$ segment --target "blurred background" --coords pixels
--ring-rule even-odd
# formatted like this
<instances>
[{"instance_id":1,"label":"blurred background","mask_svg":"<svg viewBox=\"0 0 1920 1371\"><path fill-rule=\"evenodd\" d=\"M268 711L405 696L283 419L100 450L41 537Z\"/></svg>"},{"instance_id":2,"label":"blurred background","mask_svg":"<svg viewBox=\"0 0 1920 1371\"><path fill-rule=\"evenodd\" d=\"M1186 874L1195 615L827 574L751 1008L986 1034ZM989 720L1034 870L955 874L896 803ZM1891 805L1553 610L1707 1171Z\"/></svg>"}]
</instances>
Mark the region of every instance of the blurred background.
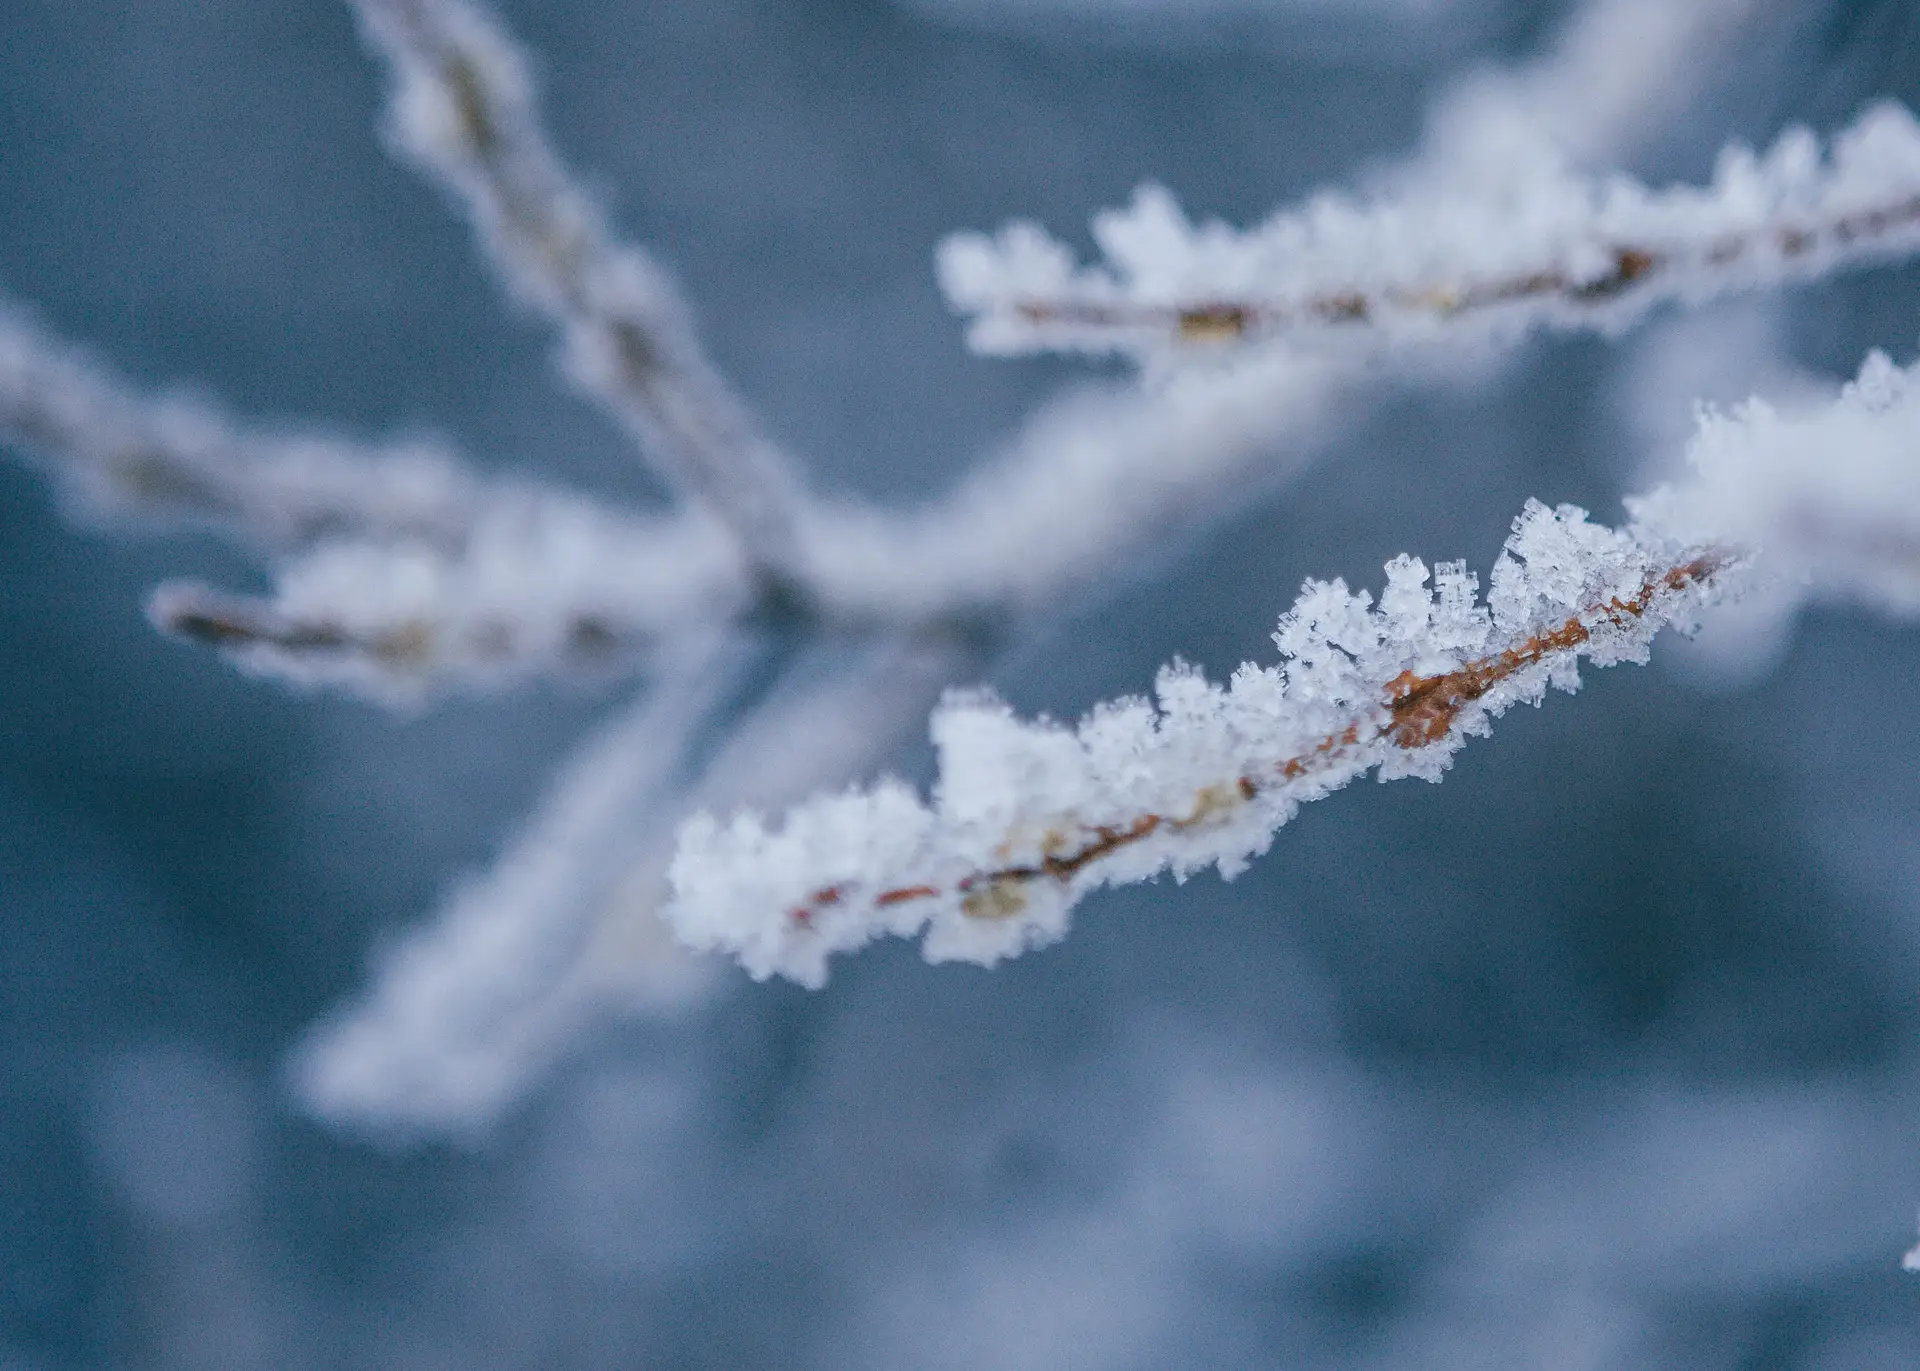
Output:
<instances>
[{"instance_id":1,"label":"blurred background","mask_svg":"<svg viewBox=\"0 0 1920 1371\"><path fill-rule=\"evenodd\" d=\"M1443 787L1360 785L1308 810L1246 876L1100 895L1064 944L996 970L927 966L899 943L844 961L822 993L730 977L710 1004L599 1038L480 1143L382 1147L302 1118L280 1073L303 1028L365 983L369 958L503 843L562 751L615 697L557 687L447 704L412 719L251 681L147 628L142 595L166 575L263 587L258 568L199 535L73 525L36 471L0 464L0 1368L1126 1368L1208 1366L1862 1371L1920 1365L1920 1278L1899 1271L1920 1201L1920 635L1845 609L1806 614L1771 654L1662 647L1652 669L1607 671L1468 749ZM939 235L1028 215L1083 243L1087 215L1157 178L1197 213L1239 222L1410 150L1431 96L1468 66L1533 52L1568 7L1514 0L510 0L499 7L542 62L552 129L622 222L680 272L721 364L825 486L898 501L939 490L1076 368L971 359L932 282ZM640 504L659 496L612 428L552 380L543 331L501 303L457 220L380 146L380 82L339 3L222 0L10 0L0 12L0 288L143 382L191 381L246 414L451 436L476 460ZM1545 338L1471 388L1392 390L1293 483L1063 613L993 672L1017 707L1072 717L1180 654L1220 675L1254 655L1306 574L1374 583L1400 550L1488 565L1526 495L1618 515L1618 497L1675 466L1694 396L1732 400L1780 375L1848 376L1871 345L1910 362L1920 335L1920 267L1893 267L1654 323L1619 343ZM1631 159L1642 177L1702 179L1724 140L1840 126L1871 96L1920 99L1920 5L1777 0L1712 64L1688 113Z\"/></svg>"}]
</instances>

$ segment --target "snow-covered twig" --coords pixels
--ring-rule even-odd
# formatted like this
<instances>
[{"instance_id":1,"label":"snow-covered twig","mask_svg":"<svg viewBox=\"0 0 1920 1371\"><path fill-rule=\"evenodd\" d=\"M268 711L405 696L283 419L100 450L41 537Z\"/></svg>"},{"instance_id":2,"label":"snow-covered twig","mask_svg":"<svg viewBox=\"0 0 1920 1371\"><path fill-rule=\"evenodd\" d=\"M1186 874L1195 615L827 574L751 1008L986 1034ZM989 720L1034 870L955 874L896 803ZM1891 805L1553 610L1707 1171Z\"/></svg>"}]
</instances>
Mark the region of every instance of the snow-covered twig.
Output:
<instances>
[{"instance_id":1,"label":"snow-covered twig","mask_svg":"<svg viewBox=\"0 0 1920 1371\"><path fill-rule=\"evenodd\" d=\"M582 986L582 949L594 943L613 886L632 861L637 836L680 785L698 731L726 704L751 659L740 645L708 639L683 646L653 691L589 735L554 779L533 818L484 878L465 883L437 918L387 956L372 995L311 1035L294 1069L296 1087L313 1112L337 1122L445 1128L470 1127L485 1118L582 1025L594 1006ZM641 919L628 931L619 968L631 995L669 1002L697 994L703 968L663 936L656 920Z\"/></svg>"},{"instance_id":2,"label":"snow-covered twig","mask_svg":"<svg viewBox=\"0 0 1920 1371\"><path fill-rule=\"evenodd\" d=\"M1715 529L1764 554L1763 568L1771 584L1799 595L1857 599L1897 615L1920 613L1920 363L1902 370L1876 350L1835 402L1778 409L1758 398L1727 412L1704 410L1688 454L1696 479L1662 496L1664 522L1697 530Z\"/></svg>"},{"instance_id":3,"label":"snow-covered twig","mask_svg":"<svg viewBox=\"0 0 1920 1371\"><path fill-rule=\"evenodd\" d=\"M1455 752L1509 706L1578 687L1577 663L1642 662L1659 628L1689 619L1741 559L1724 547L1682 544L1639 520L1620 532L1588 523L1583 510L1532 503L1518 519L1482 606L1475 578L1456 562L1429 569L1409 556L1390 562L1379 606L1339 582L1309 583L1276 632L1281 667L1243 666L1224 690L1178 664L1160 676L1157 707L1137 698L1098 708L1075 729L1020 721L996 701L953 697L932 718L942 771L931 805L897 782L808 801L771 826L757 813L689 820L673 865L669 920L693 947L733 953L753 975L782 974L814 986L824 982L828 957L884 935L922 934L928 959L992 962L1063 935L1071 906L1091 888L1216 865L1234 875L1300 807L1367 773L1438 780Z\"/></svg>"},{"instance_id":4,"label":"snow-covered twig","mask_svg":"<svg viewBox=\"0 0 1920 1371\"><path fill-rule=\"evenodd\" d=\"M1242 234L1218 223L1190 225L1166 190L1144 186L1128 209L1097 215L1092 229L1107 261L1093 268L1076 268L1071 251L1031 224L1015 223L994 238L960 233L942 243L941 280L953 305L976 318L970 337L976 349L1001 354L1066 348L1154 355L1181 344L1257 339L1300 330L1327 329L1395 341L1495 331L1510 336L1535 328L1619 330L1660 303L1820 277L1840 267L1909 253L1920 245L1920 126L1902 107L1882 103L1834 139L1826 158L1807 129L1789 130L1762 159L1737 146L1723 152L1711 186L1653 191L1622 177L1592 178L1549 162L1494 193L1424 180L1365 202L1325 193Z\"/></svg>"},{"instance_id":5,"label":"snow-covered twig","mask_svg":"<svg viewBox=\"0 0 1920 1371\"><path fill-rule=\"evenodd\" d=\"M276 555L272 598L236 597L187 582L161 586L149 607L159 627L221 648L247 669L305 684L347 685L389 700L416 701L431 688L491 686L539 672L604 675L640 664L660 639L748 614L755 603L749 570L726 531L704 514L623 515L581 495L516 479L483 479L437 441L361 444L304 431L280 433L241 426L210 402L181 395L151 395L15 313L0 308L0 436L35 455L67 489L101 514L194 522Z\"/></svg>"},{"instance_id":6,"label":"snow-covered twig","mask_svg":"<svg viewBox=\"0 0 1920 1371\"><path fill-rule=\"evenodd\" d=\"M1036 413L1000 451L985 458L940 500L916 511L882 512L860 507L824 507L815 515L814 576L821 602L848 618L911 623L978 609L1020 615L1051 612L1105 583L1146 545L1163 544L1208 518L1283 483L1311 460L1330 425L1363 407L1363 370L1344 359L1285 349L1267 349L1211 367L1170 374L1151 387L1116 386L1073 391Z\"/></svg>"},{"instance_id":7,"label":"snow-covered twig","mask_svg":"<svg viewBox=\"0 0 1920 1371\"><path fill-rule=\"evenodd\" d=\"M938 635L892 639L851 654L838 646L807 651L753 704L750 681L767 666L737 642L691 644L662 669L662 685L578 744L521 834L489 871L473 879L381 964L370 992L310 1035L294 1067L295 1088L309 1108L328 1121L400 1134L473 1131L491 1121L593 1024L615 1015L668 1011L700 998L710 966L688 956L659 919L675 825L687 805L781 804L848 781L887 758L896 737L924 714L947 682L979 666L971 645Z\"/></svg>"},{"instance_id":8,"label":"snow-covered twig","mask_svg":"<svg viewBox=\"0 0 1920 1371\"><path fill-rule=\"evenodd\" d=\"M150 396L10 309L0 306L0 437L34 454L70 489L103 512L195 520L269 547L302 545L324 536L407 537L437 544L459 541L481 507L495 494L440 444L416 441L368 445L302 431L278 433L243 427L210 403L180 395Z\"/></svg>"},{"instance_id":9,"label":"snow-covered twig","mask_svg":"<svg viewBox=\"0 0 1920 1371\"><path fill-rule=\"evenodd\" d=\"M924 935L928 959L990 962L1063 935L1070 907L1092 888L1217 865L1230 877L1304 804L1368 772L1437 780L1457 749L1511 704L1578 686L1577 662L1641 661L1660 627L1685 623L1738 572L1742 579L1860 598L1902 614L1920 606L1920 373L1874 353L1836 400L1783 412L1755 399L1729 415L1705 410L1689 453L1693 479L1629 502L1633 523L1618 532L1588 524L1583 510L1532 503L1518 520L1482 607L1473 578L1456 562L1428 569L1408 556L1390 563L1379 605L1339 583L1309 583L1275 636L1285 658L1280 668L1242 667L1224 690L1178 664L1161 675L1157 707L1136 699L1098 708L1075 729L1019 721L993 700L956 695L932 717L942 775L931 805L897 782L811 800L771 826L759 814L694 818L683 832L669 917L693 946L730 951L752 972L821 984L829 956L884 935Z\"/></svg>"},{"instance_id":10,"label":"snow-covered twig","mask_svg":"<svg viewBox=\"0 0 1920 1371\"><path fill-rule=\"evenodd\" d=\"M561 162L540 126L527 59L498 24L465 0L353 0L370 43L390 64L395 82L390 127L398 147L451 191L471 219L487 255L519 299L548 316L562 331L567 369L577 383L638 437L671 484L706 506L739 539L743 553L771 592L800 594L793 528L803 502L798 478L706 361L673 283L642 248L615 237L602 212Z\"/></svg>"},{"instance_id":11,"label":"snow-covered twig","mask_svg":"<svg viewBox=\"0 0 1920 1371\"><path fill-rule=\"evenodd\" d=\"M746 568L725 532L702 516L626 517L575 497L526 491L524 498L499 497L482 507L456 547L417 542L327 542L277 566L275 595L267 599L230 596L190 582L164 584L150 600L150 613L159 627L217 647L246 669L304 685L346 686L391 702L414 703L435 689L493 687L540 673L608 679L647 664L659 643L741 619L755 603Z\"/></svg>"}]
</instances>

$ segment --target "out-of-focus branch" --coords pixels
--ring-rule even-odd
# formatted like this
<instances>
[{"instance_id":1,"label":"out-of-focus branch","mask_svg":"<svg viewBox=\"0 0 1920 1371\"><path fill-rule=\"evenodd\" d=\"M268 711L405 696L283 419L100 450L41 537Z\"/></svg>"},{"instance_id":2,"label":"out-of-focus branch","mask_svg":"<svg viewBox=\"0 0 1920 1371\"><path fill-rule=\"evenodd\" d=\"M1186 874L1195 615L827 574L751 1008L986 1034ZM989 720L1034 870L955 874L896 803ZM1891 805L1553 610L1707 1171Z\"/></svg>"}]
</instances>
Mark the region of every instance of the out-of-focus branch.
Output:
<instances>
[{"instance_id":1,"label":"out-of-focus branch","mask_svg":"<svg viewBox=\"0 0 1920 1371\"><path fill-rule=\"evenodd\" d=\"M1655 632L1690 617L1740 558L1727 550L1677 545L1663 530L1638 523L1619 533L1587 523L1583 510L1532 503L1517 521L1483 607L1463 566L1444 563L1433 572L1411 557L1394 561L1378 608L1340 583L1309 583L1275 636L1285 658L1280 668L1242 667L1225 690L1178 666L1161 675L1158 709L1138 699L1100 707L1076 729L1019 721L995 701L950 699L932 719L942 770L931 807L899 783L809 800L772 827L751 811L723 825L699 815L683 829L668 917L693 946L732 952L750 972L823 984L828 958L884 935L924 935L927 958L992 963L1065 934L1070 907L1095 886L1143 880L1169 868L1179 877L1214 863L1229 877L1262 851L1298 808L1369 772L1438 780L1460 746L1515 703L1538 703L1548 687L1577 688L1577 662L1644 661Z\"/></svg>"},{"instance_id":2,"label":"out-of-focus branch","mask_svg":"<svg viewBox=\"0 0 1920 1371\"><path fill-rule=\"evenodd\" d=\"M34 454L64 487L104 514L189 520L279 555L272 598L239 597L180 582L161 587L149 606L159 627L219 648L249 669L307 684L343 684L391 701L414 702L432 688L496 685L537 673L609 675L643 664L660 640L748 615L756 603L749 571L724 529L702 513L654 516L615 513L586 497L521 481L481 479L441 444L363 444L306 433L279 434L243 427L205 400L149 394L12 312L0 308L0 440Z\"/></svg>"},{"instance_id":3,"label":"out-of-focus branch","mask_svg":"<svg viewBox=\"0 0 1920 1371\"><path fill-rule=\"evenodd\" d=\"M218 647L248 669L307 685L342 685L405 704L441 689L494 687L538 674L612 678L649 663L660 643L741 620L754 604L753 586L731 540L709 520L692 514L649 519L615 514L565 496L492 501L454 549L417 542L330 542L279 565L275 593L268 599L234 598L191 583L163 585L150 602L151 615L161 628Z\"/></svg>"},{"instance_id":4,"label":"out-of-focus branch","mask_svg":"<svg viewBox=\"0 0 1920 1371\"><path fill-rule=\"evenodd\" d=\"M847 618L910 621L978 611L993 615L1050 613L1106 583L1147 548L1165 545L1196 525L1277 486L1310 461L1322 436L1365 404L1364 368L1351 358L1277 346L1164 376L1149 386L1086 387L1041 408L1000 451L988 455L939 501L917 510L884 512L856 506L822 508L811 522L810 556L821 600Z\"/></svg>"},{"instance_id":5,"label":"out-of-focus branch","mask_svg":"<svg viewBox=\"0 0 1920 1371\"><path fill-rule=\"evenodd\" d=\"M483 487L460 461L439 445L418 442L365 445L303 431L278 434L242 427L210 403L179 396L152 397L9 309L0 306L0 439L33 453L69 488L107 512L197 520L269 546L298 546L324 536L407 537L437 544L457 543L494 490Z\"/></svg>"},{"instance_id":6,"label":"out-of-focus branch","mask_svg":"<svg viewBox=\"0 0 1920 1371\"><path fill-rule=\"evenodd\" d=\"M676 650L653 690L588 735L553 779L532 818L485 875L462 885L435 919L385 957L373 993L311 1034L294 1066L295 1086L311 1110L329 1120L405 1133L425 1129L468 1130L487 1120L560 1043L579 1033L592 1009L578 985L613 883L635 856L632 848L683 785L697 740L730 701L752 660L744 646L707 636ZM697 996L705 972L653 922L653 937L629 939L621 969L634 993L664 1004Z\"/></svg>"},{"instance_id":7,"label":"out-of-focus branch","mask_svg":"<svg viewBox=\"0 0 1920 1371\"><path fill-rule=\"evenodd\" d=\"M613 1015L666 1011L700 997L712 967L689 956L659 918L675 826L686 805L780 804L845 784L884 760L950 681L979 669L976 644L930 635L893 639L850 652L835 647L810 650L753 686L768 665L737 643L697 645L662 667L662 685L577 745L522 832L490 870L472 880L381 964L371 992L310 1035L294 1065L295 1088L309 1108L329 1121L396 1135L472 1132L491 1121L584 1032Z\"/></svg>"},{"instance_id":8,"label":"out-of-focus branch","mask_svg":"<svg viewBox=\"0 0 1920 1371\"><path fill-rule=\"evenodd\" d=\"M1803 597L1852 599L1904 617L1920 613L1920 388L1920 363L1902 370L1876 350L1835 401L1777 408L1757 398L1727 413L1705 410L1688 453L1693 478L1642 504L1665 523L1697 533L1711 529L1763 553L1762 569L1773 586Z\"/></svg>"},{"instance_id":9,"label":"out-of-focus branch","mask_svg":"<svg viewBox=\"0 0 1920 1371\"><path fill-rule=\"evenodd\" d=\"M1364 202L1324 195L1242 234L1220 224L1190 225L1166 191L1144 187L1129 209L1095 218L1106 265L1077 270L1069 251L1032 225L1015 223L995 238L957 234L941 246L942 281L955 306L976 317L970 339L982 351L1012 353L1062 349L1160 354L1172 347L1245 341L1320 329L1393 341L1447 338L1456 346L1493 330L1510 337L1534 328L1619 330L1660 303L1815 278L1841 267L1908 254L1920 246L1920 125L1900 106L1881 105L1835 139L1827 160L1806 130L1787 132L1763 160L1736 146L1723 154L1712 186L1654 192L1622 178L1586 179L1550 163L1497 189L1419 181L1387 198Z\"/></svg>"},{"instance_id":10,"label":"out-of-focus branch","mask_svg":"<svg viewBox=\"0 0 1920 1371\"><path fill-rule=\"evenodd\" d=\"M1668 127L1724 65L1727 52L1738 45L1742 27L1769 9L1761 0L1590 0L1575 8L1549 48L1529 62L1472 73L1441 94L1430 111L1422 153L1394 179L1488 186L1529 174L1541 162L1588 167L1622 163L1635 146Z\"/></svg>"},{"instance_id":11,"label":"out-of-focus branch","mask_svg":"<svg viewBox=\"0 0 1920 1371\"><path fill-rule=\"evenodd\" d=\"M643 249L615 238L602 213L553 151L541 126L526 60L507 34L481 10L460 0L353 0L371 45L389 62L394 80L391 130L400 149L449 189L470 218L488 257L518 298L543 313L562 329L568 373L636 436L673 486L696 499L732 531L766 591L805 598L794 527L804 503L798 479L705 359L674 285Z\"/></svg>"}]
</instances>

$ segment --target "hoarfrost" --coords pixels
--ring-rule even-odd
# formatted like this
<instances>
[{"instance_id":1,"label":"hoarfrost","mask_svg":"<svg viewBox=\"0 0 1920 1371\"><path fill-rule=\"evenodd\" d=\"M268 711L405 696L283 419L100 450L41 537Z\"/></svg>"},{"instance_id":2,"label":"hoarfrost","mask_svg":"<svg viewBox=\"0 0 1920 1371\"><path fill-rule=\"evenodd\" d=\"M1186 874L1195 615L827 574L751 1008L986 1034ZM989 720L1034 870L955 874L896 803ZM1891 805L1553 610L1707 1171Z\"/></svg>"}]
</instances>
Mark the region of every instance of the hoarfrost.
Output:
<instances>
[{"instance_id":1,"label":"hoarfrost","mask_svg":"<svg viewBox=\"0 0 1920 1371\"><path fill-rule=\"evenodd\" d=\"M1530 503L1516 521L1483 605L1464 565L1395 558L1379 601L1338 581L1308 583L1273 635L1283 657L1279 666L1242 665L1224 688L1179 662L1161 672L1152 702L1131 698L1098 707L1074 729L1045 719L1024 722L990 695L950 694L930 723L942 770L930 802L895 780L806 801L775 822L749 810L723 823L704 813L687 822L669 875L675 891L666 915L690 946L733 953L755 977L782 974L810 986L825 983L828 958L884 935L923 936L927 959L991 963L1063 936L1072 906L1091 889L1171 873L1178 881L1210 865L1229 878L1262 852L1299 807L1367 773L1438 780L1459 748L1514 703L1539 703L1549 687L1577 689L1577 663L1645 662L1652 637L1664 625L1687 625L1740 561L1716 544L1679 542L1650 520L1617 531L1591 523L1582 509Z\"/></svg>"}]
</instances>

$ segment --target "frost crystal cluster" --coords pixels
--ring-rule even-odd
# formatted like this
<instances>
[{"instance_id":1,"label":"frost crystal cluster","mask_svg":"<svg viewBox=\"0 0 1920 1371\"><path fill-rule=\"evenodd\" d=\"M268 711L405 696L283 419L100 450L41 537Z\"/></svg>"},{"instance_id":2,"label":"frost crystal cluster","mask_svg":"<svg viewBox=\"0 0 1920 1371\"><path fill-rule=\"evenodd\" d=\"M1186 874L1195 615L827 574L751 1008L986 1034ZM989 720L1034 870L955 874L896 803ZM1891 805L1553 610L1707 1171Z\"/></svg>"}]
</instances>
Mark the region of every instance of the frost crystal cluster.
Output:
<instances>
[{"instance_id":1,"label":"frost crystal cluster","mask_svg":"<svg viewBox=\"0 0 1920 1371\"><path fill-rule=\"evenodd\" d=\"M749 812L722 825L703 815L683 829L669 917L693 946L734 952L750 972L823 984L829 957L886 934L923 937L927 959L990 963L1063 936L1071 906L1092 888L1214 866L1231 878L1300 807L1367 773L1438 780L1458 749L1514 703L1540 703L1548 687L1576 690L1579 663L1643 662L1660 627L1689 619L1733 561L1730 552L1681 544L1640 521L1618 531L1590 523L1582 509L1531 502L1516 522L1483 604L1463 563L1426 564L1405 555L1388 564L1379 603L1339 582L1309 582L1273 637L1283 656L1278 667L1243 665L1224 688L1179 664L1161 673L1154 702L1130 698L1095 710L1075 728L1020 720L991 698L950 697L931 721L942 772L930 805L898 782L809 801L773 825Z\"/></svg>"}]
</instances>

